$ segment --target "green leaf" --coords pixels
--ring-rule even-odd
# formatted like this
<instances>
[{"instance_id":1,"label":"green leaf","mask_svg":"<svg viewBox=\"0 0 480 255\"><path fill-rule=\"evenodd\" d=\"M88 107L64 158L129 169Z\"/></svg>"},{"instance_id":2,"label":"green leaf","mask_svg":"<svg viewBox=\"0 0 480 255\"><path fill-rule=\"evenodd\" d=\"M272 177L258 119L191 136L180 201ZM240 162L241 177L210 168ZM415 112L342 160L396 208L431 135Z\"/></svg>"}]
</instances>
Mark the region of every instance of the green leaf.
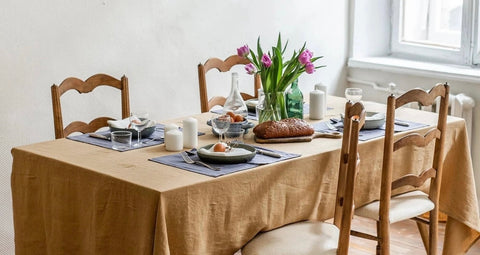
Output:
<instances>
[{"instance_id":1,"label":"green leaf","mask_svg":"<svg viewBox=\"0 0 480 255\"><path fill-rule=\"evenodd\" d=\"M271 78L269 74L270 72L270 70L266 70L266 75L265 73L266 77L265 82L264 91L269 92L267 91L272 91L272 85L273 87L272 83Z\"/></svg>"},{"instance_id":2,"label":"green leaf","mask_svg":"<svg viewBox=\"0 0 480 255\"><path fill-rule=\"evenodd\" d=\"M277 84L280 80L282 76L283 66L282 54L278 48L274 48L276 56L277 66L276 73L277 75L276 80Z\"/></svg>"},{"instance_id":3,"label":"green leaf","mask_svg":"<svg viewBox=\"0 0 480 255\"><path fill-rule=\"evenodd\" d=\"M312 63L321 58L323 58L323 56L319 56L317 57L313 57L311 60Z\"/></svg>"},{"instance_id":4,"label":"green leaf","mask_svg":"<svg viewBox=\"0 0 480 255\"><path fill-rule=\"evenodd\" d=\"M250 53L252 56L251 62L253 62L253 63L256 67L259 72L260 70L259 62L257 57L253 51L253 50L250 49Z\"/></svg>"},{"instance_id":5,"label":"green leaf","mask_svg":"<svg viewBox=\"0 0 480 255\"><path fill-rule=\"evenodd\" d=\"M306 46L306 42L304 42L304 44L301 49L300 48L299 55L301 53L305 50Z\"/></svg>"},{"instance_id":6,"label":"green leaf","mask_svg":"<svg viewBox=\"0 0 480 255\"><path fill-rule=\"evenodd\" d=\"M257 40L257 49L259 61L260 63L260 59L263 55L263 53L260 43L260 35Z\"/></svg>"},{"instance_id":7,"label":"green leaf","mask_svg":"<svg viewBox=\"0 0 480 255\"><path fill-rule=\"evenodd\" d=\"M297 65L293 71L288 73L281 78L283 78L281 82L282 85L280 89L285 90L288 86L289 85L303 73L301 70L301 66L299 65Z\"/></svg>"},{"instance_id":8,"label":"green leaf","mask_svg":"<svg viewBox=\"0 0 480 255\"><path fill-rule=\"evenodd\" d=\"M284 47L281 52L283 53L281 54L284 54L286 49L288 45L288 39Z\"/></svg>"},{"instance_id":9,"label":"green leaf","mask_svg":"<svg viewBox=\"0 0 480 255\"><path fill-rule=\"evenodd\" d=\"M282 48L281 38L281 34L279 32L277 42L277 48L280 49Z\"/></svg>"}]
</instances>

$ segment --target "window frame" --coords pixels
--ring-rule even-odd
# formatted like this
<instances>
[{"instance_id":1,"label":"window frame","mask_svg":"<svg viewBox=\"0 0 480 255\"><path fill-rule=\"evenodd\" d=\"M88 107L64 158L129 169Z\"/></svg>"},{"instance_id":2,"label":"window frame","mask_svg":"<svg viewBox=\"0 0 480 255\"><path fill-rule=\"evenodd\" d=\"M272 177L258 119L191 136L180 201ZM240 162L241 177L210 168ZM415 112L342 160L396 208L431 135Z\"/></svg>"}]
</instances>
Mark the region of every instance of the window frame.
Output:
<instances>
[{"instance_id":1,"label":"window frame","mask_svg":"<svg viewBox=\"0 0 480 255\"><path fill-rule=\"evenodd\" d=\"M474 0L473 3L473 27L472 31L473 37L473 42L472 42L474 46L472 56L473 54L473 64L478 65L480 64L480 24L479 20L480 16L480 10L479 6L480 2L479 0Z\"/></svg>"},{"instance_id":2,"label":"window frame","mask_svg":"<svg viewBox=\"0 0 480 255\"><path fill-rule=\"evenodd\" d=\"M392 0L392 19L391 21L392 31L390 39L390 55L396 57L417 60L438 62L463 65L473 65L480 62L480 47L478 47L479 38L478 27L478 20L479 14L477 8L479 0L463 0L462 17L462 23L461 42L460 49L456 49L444 47L440 47L429 45L424 45L407 42L401 42L400 33L402 29L402 17L401 13L403 0Z\"/></svg>"}]
</instances>

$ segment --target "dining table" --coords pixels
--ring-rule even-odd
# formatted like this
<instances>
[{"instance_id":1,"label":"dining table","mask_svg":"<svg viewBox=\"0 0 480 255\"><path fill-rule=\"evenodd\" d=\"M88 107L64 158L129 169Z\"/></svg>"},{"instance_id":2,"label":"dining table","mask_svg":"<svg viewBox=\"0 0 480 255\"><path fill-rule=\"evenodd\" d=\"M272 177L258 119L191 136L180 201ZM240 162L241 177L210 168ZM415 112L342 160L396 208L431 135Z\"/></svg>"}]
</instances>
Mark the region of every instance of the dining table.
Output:
<instances>
[{"instance_id":1,"label":"dining table","mask_svg":"<svg viewBox=\"0 0 480 255\"><path fill-rule=\"evenodd\" d=\"M327 138L315 138L308 142L282 143L255 143L253 131L248 129L243 142L269 150L288 153L297 156L267 164L255 164L244 170L212 176L157 162L152 159L178 155L176 151L166 151L164 143L123 152L66 138L15 147L11 151L13 158L11 181L16 254L199 254L232 255L258 234L290 223L307 220L326 220L333 217L340 155L341 139ZM463 254L480 237L480 217L465 121L460 118L449 116L445 143L444 164L440 198L440 211L448 216L443 243L443 254ZM359 142L360 166L355 188L355 206L359 207L379 198L384 137L380 136ZM418 149L398 151L393 163L408 173L423 169L432 159L432 153ZM400 120L425 124L420 127L405 131L423 133L436 125L437 113L400 107L395 116ZM181 125L184 119L191 116L198 120L198 131L206 134L198 136L198 147L215 143L218 139L206 123L215 113L209 112L160 121L159 123ZM339 118L344 109L346 98L328 96L325 120L310 120L306 111L304 119L313 125ZM385 112L386 104L363 101L367 111ZM419 189L428 190L428 183Z\"/></svg>"}]
</instances>

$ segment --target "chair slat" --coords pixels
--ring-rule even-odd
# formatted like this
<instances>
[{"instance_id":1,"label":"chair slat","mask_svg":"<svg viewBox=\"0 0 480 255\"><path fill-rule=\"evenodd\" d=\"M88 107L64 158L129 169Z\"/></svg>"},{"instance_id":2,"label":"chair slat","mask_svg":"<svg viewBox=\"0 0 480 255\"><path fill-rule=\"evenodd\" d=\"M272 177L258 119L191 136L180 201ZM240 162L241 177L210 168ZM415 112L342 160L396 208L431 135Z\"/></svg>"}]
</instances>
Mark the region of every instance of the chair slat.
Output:
<instances>
[{"instance_id":1,"label":"chair slat","mask_svg":"<svg viewBox=\"0 0 480 255\"><path fill-rule=\"evenodd\" d=\"M433 167L429 169L424 171L419 175L418 176L413 174L406 175L399 178L392 182L392 188L390 189L394 190L407 185L417 188L423 185L428 179L433 178L436 176L436 171Z\"/></svg>"},{"instance_id":2,"label":"chair slat","mask_svg":"<svg viewBox=\"0 0 480 255\"><path fill-rule=\"evenodd\" d=\"M108 125L107 121L110 120L114 120L113 118L107 117L101 117L93 120L87 124L87 123L80 121L75 121L71 123L64 129L66 131L64 131L67 136L72 133L77 132L84 133L89 133L94 132L103 127L109 126Z\"/></svg>"},{"instance_id":3,"label":"chair slat","mask_svg":"<svg viewBox=\"0 0 480 255\"><path fill-rule=\"evenodd\" d=\"M430 92L425 92L424 90L418 89L414 89L407 92L396 99L396 108L400 107L411 102L418 102L420 105L425 106L433 105L435 103L435 99L440 96L441 97L445 97L446 95L446 91L445 87L441 86L436 86L429 91Z\"/></svg>"},{"instance_id":4,"label":"chair slat","mask_svg":"<svg viewBox=\"0 0 480 255\"><path fill-rule=\"evenodd\" d=\"M228 59L222 60L218 58L211 58L205 62L204 66L206 71L208 71L212 69L216 69L221 72L226 72L230 70L232 66L241 64L245 65L250 63L250 61L246 58L237 55L233 55L226 58Z\"/></svg>"},{"instance_id":5,"label":"chair slat","mask_svg":"<svg viewBox=\"0 0 480 255\"><path fill-rule=\"evenodd\" d=\"M433 139L437 139L440 138L441 132L437 129L436 128L427 132L425 135L421 135L417 133L413 133L403 137L397 140L394 144L394 151L398 151L397 150L406 146L412 145L420 147L424 147L428 145Z\"/></svg>"}]
</instances>

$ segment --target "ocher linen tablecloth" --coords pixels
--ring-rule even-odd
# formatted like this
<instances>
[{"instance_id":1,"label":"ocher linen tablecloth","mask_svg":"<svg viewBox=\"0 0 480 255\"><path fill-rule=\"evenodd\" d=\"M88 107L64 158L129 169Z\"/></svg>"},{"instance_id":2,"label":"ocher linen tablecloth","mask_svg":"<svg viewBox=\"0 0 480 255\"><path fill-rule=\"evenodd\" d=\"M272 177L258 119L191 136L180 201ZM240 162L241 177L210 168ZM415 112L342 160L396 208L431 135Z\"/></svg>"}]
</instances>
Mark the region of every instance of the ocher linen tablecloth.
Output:
<instances>
[{"instance_id":1,"label":"ocher linen tablecloth","mask_svg":"<svg viewBox=\"0 0 480 255\"><path fill-rule=\"evenodd\" d=\"M318 138L308 143L276 144L262 144L262 146L288 152L302 154L301 157L216 178L209 177L152 162L147 159L169 154L162 145L120 153L112 150L64 139L13 148L12 191L16 249L17 254L232 254L258 233L300 220L323 220L333 216L341 139L328 139ZM464 121L457 118L449 117L445 153L445 163L439 209L448 215L444 254L461 254L470 241L479 236L480 222L472 168ZM360 206L378 197L382 156L383 137L360 143L359 150L361 161L356 191L356 205ZM425 165L432 156L401 151L394 162L407 172L419 165ZM399 110L397 118L430 124L435 123L435 114L408 109ZM217 139L210 132L210 127L204 124L212 113L195 116L199 119L200 130L208 134L199 138L199 147L213 142ZM344 99L329 97L328 104L333 107L327 114L336 116L343 111ZM383 105L365 102L367 110L385 110ZM253 144L251 131L245 141ZM424 132L429 127L419 130Z\"/></svg>"}]
</instances>

